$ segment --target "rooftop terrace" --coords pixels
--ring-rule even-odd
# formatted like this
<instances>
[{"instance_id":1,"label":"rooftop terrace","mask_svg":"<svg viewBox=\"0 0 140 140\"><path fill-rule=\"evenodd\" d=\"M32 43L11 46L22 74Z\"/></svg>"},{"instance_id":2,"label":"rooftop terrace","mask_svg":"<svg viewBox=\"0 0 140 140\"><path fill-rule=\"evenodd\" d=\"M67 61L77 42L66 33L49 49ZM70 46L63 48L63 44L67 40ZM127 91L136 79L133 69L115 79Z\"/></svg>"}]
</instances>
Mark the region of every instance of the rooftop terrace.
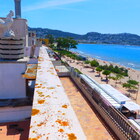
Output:
<instances>
[{"instance_id":1,"label":"rooftop terrace","mask_svg":"<svg viewBox=\"0 0 140 140\"><path fill-rule=\"evenodd\" d=\"M87 140L107 140L116 139L116 136L120 137L121 140L125 140L132 139L139 140L139 134L135 127L133 128L125 116L123 116L116 106L116 104L112 98L108 101L108 97L101 88L97 82L90 78L81 74L80 75L74 71L73 72L74 68L69 68L65 69L62 67L55 68L47 52L45 47L41 47L38 61L38 65L29 65L27 70L24 76L28 79L35 79L34 75L37 71L34 96L32 109L32 113L30 127L30 131L28 124L28 129L20 127L19 128L15 127L14 131L10 132L10 125L5 124L2 126L1 133L2 134L0 138L5 138L4 140L12 139L14 140L18 139L22 140L22 136L24 135L23 140L47 140L47 139L52 140ZM59 78L58 75L62 73L70 77L63 77ZM29 139L27 138L28 134L23 131L29 130L29 135ZM113 130L116 134L116 135L112 135ZM110 100L112 101L112 105L110 104ZM109 125L112 130L110 132ZM70 72L66 71L70 69ZM70 76L72 79L71 81ZM103 122L102 117L104 120Z\"/></svg>"}]
</instances>

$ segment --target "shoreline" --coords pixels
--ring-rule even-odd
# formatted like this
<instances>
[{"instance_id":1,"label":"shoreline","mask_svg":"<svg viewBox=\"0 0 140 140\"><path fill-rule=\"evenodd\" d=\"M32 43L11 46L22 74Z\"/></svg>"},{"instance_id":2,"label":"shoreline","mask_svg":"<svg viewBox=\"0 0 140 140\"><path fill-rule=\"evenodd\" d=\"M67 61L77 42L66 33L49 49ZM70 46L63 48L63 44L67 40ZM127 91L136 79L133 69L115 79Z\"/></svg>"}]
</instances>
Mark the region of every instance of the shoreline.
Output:
<instances>
[{"instance_id":1,"label":"shoreline","mask_svg":"<svg viewBox=\"0 0 140 140\"><path fill-rule=\"evenodd\" d=\"M136 69L129 67L128 67L124 65L119 64L114 62L105 60L98 58L93 57L79 52L69 51L77 55L81 55L87 57L89 61L90 60L91 61L92 60L103 61L108 64L112 64L114 66L122 67L128 70L130 70L131 68L131 70L140 72L140 69Z\"/></svg>"},{"instance_id":2,"label":"shoreline","mask_svg":"<svg viewBox=\"0 0 140 140\"><path fill-rule=\"evenodd\" d=\"M82 55L88 58L88 60L92 61L93 60L97 60L98 61L100 65L108 65L112 64L114 66L122 67L128 70L128 77L125 77L125 80L122 81L125 82L130 79L132 80L136 80L136 81L140 82L140 71L132 68L121 65L113 62L106 61L101 59L93 58L94 57L84 55L80 53L71 51L71 52L76 54L77 55Z\"/></svg>"},{"instance_id":3,"label":"shoreline","mask_svg":"<svg viewBox=\"0 0 140 140\"><path fill-rule=\"evenodd\" d=\"M135 45L123 44L108 44L100 43L102 44L96 43L98 44L94 43L90 43L89 42L85 43L77 43L80 44L91 44L95 45L93 44L98 45L115 45L128 46L140 47L140 45L138 46L139 45Z\"/></svg>"}]
</instances>

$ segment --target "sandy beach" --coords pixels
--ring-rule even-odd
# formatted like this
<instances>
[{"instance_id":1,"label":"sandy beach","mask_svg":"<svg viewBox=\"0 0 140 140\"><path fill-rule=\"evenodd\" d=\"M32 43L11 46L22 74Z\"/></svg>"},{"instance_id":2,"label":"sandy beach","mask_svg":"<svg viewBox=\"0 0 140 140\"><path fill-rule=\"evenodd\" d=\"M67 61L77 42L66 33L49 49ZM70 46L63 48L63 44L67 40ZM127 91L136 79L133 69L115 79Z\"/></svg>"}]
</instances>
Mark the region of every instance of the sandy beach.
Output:
<instances>
[{"instance_id":1,"label":"sandy beach","mask_svg":"<svg viewBox=\"0 0 140 140\"><path fill-rule=\"evenodd\" d=\"M122 87L122 83L124 83L128 81L129 79L131 80L135 80L140 82L140 71L135 70L130 68L127 68L123 66L117 65L119 64L112 63L98 59L96 59L99 63L101 65L109 65L111 64L115 66L123 67L127 69L128 69L128 73L129 77L124 77L123 79L119 80L117 85L115 87L115 81L111 79L110 79L108 84L109 84L124 94L128 96L130 95L130 98L137 103L140 104L140 87L138 91L139 92L133 93L129 93L126 89ZM67 62L71 67L74 67L81 71L82 73L87 75L91 77L99 83L102 84L106 84L105 80L104 79L105 79L105 75L102 75L102 73L100 78L98 75L99 74L95 71L94 73L93 70L91 67L87 68L84 66L87 64L85 64L81 61L74 60L70 58L65 56L65 57L62 58L62 60ZM94 59L90 57L87 59L92 60ZM103 80L101 80L101 77L102 77ZM112 74L111 74L112 76L114 75ZM136 98L137 96L137 100Z\"/></svg>"}]
</instances>

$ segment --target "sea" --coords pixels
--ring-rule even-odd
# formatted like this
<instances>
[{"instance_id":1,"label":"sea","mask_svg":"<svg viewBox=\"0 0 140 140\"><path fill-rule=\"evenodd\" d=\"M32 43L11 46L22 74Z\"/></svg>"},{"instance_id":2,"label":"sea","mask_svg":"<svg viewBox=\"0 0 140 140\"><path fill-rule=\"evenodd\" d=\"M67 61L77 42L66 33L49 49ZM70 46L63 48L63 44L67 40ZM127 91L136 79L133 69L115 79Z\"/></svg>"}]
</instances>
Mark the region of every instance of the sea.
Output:
<instances>
[{"instance_id":1,"label":"sea","mask_svg":"<svg viewBox=\"0 0 140 140\"><path fill-rule=\"evenodd\" d=\"M136 70L140 70L140 46L136 46L122 45L115 45L93 44L78 44L77 47L77 49L73 49L71 50L80 54L88 57L92 57L98 59L105 60L103 61L108 61L112 63L116 63L123 66L130 68L132 68Z\"/></svg>"}]
</instances>

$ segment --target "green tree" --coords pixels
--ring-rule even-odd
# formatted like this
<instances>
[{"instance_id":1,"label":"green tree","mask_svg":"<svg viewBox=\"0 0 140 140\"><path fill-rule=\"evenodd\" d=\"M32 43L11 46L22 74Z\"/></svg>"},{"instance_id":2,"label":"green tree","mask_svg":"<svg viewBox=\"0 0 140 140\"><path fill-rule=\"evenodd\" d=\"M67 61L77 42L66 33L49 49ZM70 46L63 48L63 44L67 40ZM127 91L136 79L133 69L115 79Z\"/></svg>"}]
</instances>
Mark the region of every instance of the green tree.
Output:
<instances>
[{"instance_id":1,"label":"green tree","mask_svg":"<svg viewBox=\"0 0 140 140\"><path fill-rule=\"evenodd\" d=\"M49 46L52 46L55 41L55 39L53 35L49 34L45 36L47 37L45 38L48 38L49 42Z\"/></svg>"},{"instance_id":2,"label":"green tree","mask_svg":"<svg viewBox=\"0 0 140 140\"><path fill-rule=\"evenodd\" d=\"M122 79L124 76L120 74L117 74L113 77L109 77L109 79L111 79L115 81L115 87L117 87L118 80Z\"/></svg>"},{"instance_id":3,"label":"green tree","mask_svg":"<svg viewBox=\"0 0 140 140\"><path fill-rule=\"evenodd\" d=\"M100 74L102 70L100 67L97 67L96 70L99 74L99 78L101 74Z\"/></svg>"},{"instance_id":4,"label":"green tree","mask_svg":"<svg viewBox=\"0 0 140 140\"><path fill-rule=\"evenodd\" d=\"M130 80L126 82L130 83L129 84L137 86L139 85L139 82L134 80Z\"/></svg>"},{"instance_id":5,"label":"green tree","mask_svg":"<svg viewBox=\"0 0 140 140\"><path fill-rule=\"evenodd\" d=\"M129 95L131 92L135 92L135 90L137 90L139 85L139 82L135 81L135 80L128 80L127 83L123 83L123 86L124 88L128 89ZM137 95L136 95L137 96ZM137 97L136 98L137 98Z\"/></svg>"},{"instance_id":6,"label":"green tree","mask_svg":"<svg viewBox=\"0 0 140 140\"><path fill-rule=\"evenodd\" d=\"M137 89L137 87L129 83L123 83L123 87L129 90L127 91L130 93L132 92L130 91Z\"/></svg>"},{"instance_id":7,"label":"green tree","mask_svg":"<svg viewBox=\"0 0 140 140\"><path fill-rule=\"evenodd\" d=\"M93 71L96 69L94 68L99 66L99 65L98 61L94 60L93 59L90 63L91 67L93 67Z\"/></svg>"},{"instance_id":8,"label":"green tree","mask_svg":"<svg viewBox=\"0 0 140 140\"><path fill-rule=\"evenodd\" d=\"M111 73L111 71L107 70L105 70L101 73L104 75L106 75L106 83L108 83L108 78Z\"/></svg>"},{"instance_id":9,"label":"green tree","mask_svg":"<svg viewBox=\"0 0 140 140\"><path fill-rule=\"evenodd\" d=\"M68 46L67 44L68 51L71 49L77 49L77 45L78 45L77 41L76 41L72 38L67 38Z\"/></svg>"},{"instance_id":10,"label":"green tree","mask_svg":"<svg viewBox=\"0 0 140 140\"><path fill-rule=\"evenodd\" d=\"M78 44L76 41L71 38L65 38L59 37L61 38L57 38L56 43L57 41L57 49L62 50L60 49L68 50L68 51L73 48L74 49L78 48L77 47L76 45Z\"/></svg>"},{"instance_id":11,"label":"green tree","mask_svg":"<svg viewBox=\"0 0 140 140\"><path fill-rule=\"evenodd\" d=\"M90 64L90 62L91 61L87 60L83 63L88 64Z\"/></svg>"}]
</instances>

